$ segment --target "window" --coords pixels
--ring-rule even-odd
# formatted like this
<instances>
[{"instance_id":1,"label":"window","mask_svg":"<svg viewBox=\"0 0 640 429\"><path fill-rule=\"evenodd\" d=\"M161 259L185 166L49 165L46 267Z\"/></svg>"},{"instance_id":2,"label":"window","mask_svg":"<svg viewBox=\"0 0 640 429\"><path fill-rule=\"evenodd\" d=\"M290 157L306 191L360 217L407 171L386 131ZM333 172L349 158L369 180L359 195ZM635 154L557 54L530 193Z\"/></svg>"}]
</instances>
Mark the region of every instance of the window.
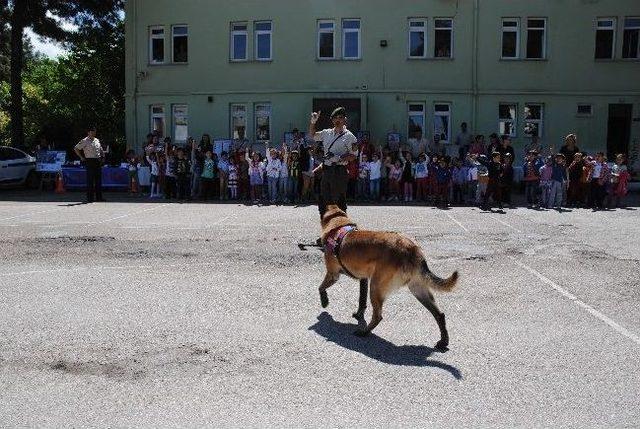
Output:
<instances>
[{"instance_id":1,"label":"window","mask_svg":"<svg viewBox=\"0 0 640 429\"><path fill-rule=\"evenodd\" d=\"M577 112L576 116L583 117L587 117L592 116L593 112L593 106L590 104L578 104L577 107Z\"/></svg>"},{"instance_id":2,"label":"window","mask_svg":"<svg viewBox=\"0 0 640 429\"><path fill-rule=\"evenodd\" d=\"M640 58L640 45L639 41L640 31L640 17L633 17L631 18L625 18L625 22L623 38L623 49L622 58L629 59L636 59Z\"/></svg>"},{"instance_id":3,"label":"window","mask_svg":"<svg viewBox=\"0 0 640 429\"><path fill-rule=\"evenodd\" d=\"M150 124L151 132L157 132L159 137L164 137L165 133L165 117L164 106L160 105L155 105L150 107L151 115L151 122Z\"/></svg>"},{"instance_id":4,"label":"window","mask_svg":"<svg viewBox=\"0 0 640 429\"><path fill-rule=\"evenodd\" d=\"M434 58L452 58L452 44L453 40L452 36L453 32L453 19L435 19L434 50Z\"/></svg>"},{"instance_id":5,"label":"window","mask_svg":"<svg viewBox=\"0 0 640 429\"><path fill-rule=\"evenodd\" d=\"M614 59L615 43L615 19L611 18L603 18L597 20L596 38L595 45L595 59Z\"/></svg>"},{"instance_id":6,"label":"window","mask_svg":"<svg viewBox=\"0 0 640 429\"><path fill-rule=\"evenodd\" d=\"M174 141L176 144L181 143L186 143L188 136L188 106L182 104L178 105L172 105L173 128L174 136Z\"/></svg>"},{"instance_id":7,"label":"window","mask_svg":"<svg viewBox=\"0 0 640 429\"><path fill-rule=\"evenodd\" d=\"M426 20L422 19L411 19L409 22L409 58L426 58L426 31L427 27Z\"/></svg>"},{"instance_id":8,"label":"window","mask_svg":"<svg viewBox=\"0 0 640 429\"><path fill-rule=\"evenodd\" d=\"M502 52L501 59L515 59L519 58L519 18L504 18L502 25Z\"/></svg>"},{"instance_id":9,"label":"window","mask_svg":"<svg viewBox=\"0 0 640 429\"><path fill-rule=\"evenodd\" d=\"M231 23L231 30L230 57L232 61L247 61L248 43L247 23Z\"/></svg>"},{"instance_id":10,"label":"window","mask_svg":"<svg viewBox=\"0 0 640 429\"><path fill-rule=\"evenodd\" d=\"M162 27L150 27L149 56L149 60L150 64L163 64L165 60L164 45L165 41L164 28Z\"/></svg>"},{"instance_id":11,"label":"window","mask_svg":"<svg viewBox=\"0 0 640 429\"><path fill-rule=\"evenodd\" d=\"M425 124L426 119L425 116L425 103L408 103L408 131L407 135L409 139L416 139L420 136L424 136Z\"/></svg>"},{"instance_id":12,"label":"window","mask_svg":"<svg viewBox=\"0 0 640 429\"><path fill-rule=\"evenodd\" d=\"M335 59L335 25L333 21L318 21L318 59Z\"/></svg>"},{"instance_id":13,"label":"window","mask_svg":"<svg viewBox=\"0 0 640 429\"><path fill-rule=\"evenodd\" d=\"M246 105L242 104L232 104L230 107L231 127L232 133L232 139L238 139L246 136L247 116L247 109Z\"/></svg>"},{"instance_id":14,"label":"window","mask_svg":"<svg viewBox=\"0 0 640 429\"><path fill-rule=\"evenodd\" d=\"M272 60L272 22L255 22L255 59L261 61L268 61Z\"/></svg>"},{"instance_id":15,"label":"window","mask_svg":"<svg viewBox=\"0 0 640 429\"><path fill-rule=\"evenodd\" d=\"M516 137L517 133L516 130L517 124L516 126L517 104L500 103L499 106L499 134L503 135L507 135L511 137Z\"/></svg>"},{"instance_id":16,"label":"window","mask_svg":"<svg viewBox=\"0 0 640 429\"><path fill-rule=\"evenodd\" d=\"M361 59L360 32L360 20L354 19L350 19L348 20L343 20L342 26L343 32L343 59Z\"/></svg>"},{"instance_id":17,"label":"window","mask_svg":"<svg viewBox=\"0 0 640 429\"><path fill-rule=\"evenodd\" d=\"M434 104L434 136L436 135L440 136L440 141L446 144L451 141L450 129L451 109L449 104Z\"/></svg>"},{"instance_id":18,"label":"window","mask_svg":"<svg viewBox=\"0 0 640 429\"><path fill-rule=\"evenodd\" d=\"M526 59L542 59L546 58L546 39L545 35L546 23L546 18L527 19L527 42Z\"/></svg>"},{"instance_id":19,"label":"window","mask_svg":"<svg viewBox=\"0 0 640 429\"><path fill-rule=\"evenodd\" d=\"M188 63L188 27L183 25L178 26L172 26L173 48L173 63Z\"/></svg>"},{"instance_id":20,"label":"window","mask_svg":"<svg viewBox=\"0 0 640 429\"><path fill-rule=\"evenodd\" d=\"M271 104L265 103L255 104L255 125L256 131L255 135L257 141L266 141L271 139Z\"/></svg>"},{"instance_id":21,"label":"window","mask_svg":"<svg viewBox=\"0 0 640 429\"><path fill-rule=\"evenodd\" d=\"M526 103L524 109L524 135L527 137L541 137L543 129L543 104L532 104Z\"/></svg>"}]
</instances>

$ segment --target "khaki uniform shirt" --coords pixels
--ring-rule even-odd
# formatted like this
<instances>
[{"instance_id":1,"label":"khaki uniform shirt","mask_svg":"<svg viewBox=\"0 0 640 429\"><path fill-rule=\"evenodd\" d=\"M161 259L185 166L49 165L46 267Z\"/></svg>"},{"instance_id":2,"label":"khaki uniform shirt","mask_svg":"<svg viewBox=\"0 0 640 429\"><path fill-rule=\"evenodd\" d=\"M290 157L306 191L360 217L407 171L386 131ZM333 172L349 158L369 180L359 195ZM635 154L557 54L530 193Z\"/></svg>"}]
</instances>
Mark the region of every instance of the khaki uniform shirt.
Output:
<instances>
[{"instance_id":1,"label":"khaki uniform shirt","mask_svg":"<svg viewBox=\"0 0 640 429\"><path fill-rule=\"evenodd\" d=\"M315 133L314 139L317 141L322 141L325 153L325 157L329 150L334 156L329 158L325 158L324 164L328 166L339 165L347 165L348 161L340 159L340 156L347 154L357 155L357 151L352 148L353 144L357 142L357 138L349 131L345 128L345 133L340 138L336 139L342 132L335 133L335 129L331 128Z\"/></svg>"},{"instance_id":2,"label":"khaki uniform shirt","mask_svg":"<svg viewBox=\"0 0 640 429\"><path fill-rule=\"evenodd\" d=\"M78 143L75 147L75 149L83 151L85 158L90 159L98 159L102 158L103 154L103 150L101 146L100 141L95 137L92 141L88 136Z\"/></svg>"}]
</instances>

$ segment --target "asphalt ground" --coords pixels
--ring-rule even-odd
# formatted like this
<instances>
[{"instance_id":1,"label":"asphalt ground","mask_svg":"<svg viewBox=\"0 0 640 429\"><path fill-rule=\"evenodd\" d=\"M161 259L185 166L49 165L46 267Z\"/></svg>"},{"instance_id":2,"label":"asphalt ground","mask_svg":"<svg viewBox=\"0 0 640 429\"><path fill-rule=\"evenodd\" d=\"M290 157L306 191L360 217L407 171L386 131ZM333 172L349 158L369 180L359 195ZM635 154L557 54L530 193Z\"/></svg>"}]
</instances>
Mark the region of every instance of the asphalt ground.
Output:
<instances>
[{"instance_id":1,"label":"asphalt ground","mask_svg":"<svg viewBox=\"0 0 640 429\"><path fill-rule=\"evenodd\" d=\"M565 212L512 209L500 214L464 207L443 210L417 206L354 206L348 211L361 228L399 231L415 238L425 250L431 270L443 277L458 269L462 278L455 292L435 294L440 307L446 314L451 338L450 349L443 354L433 348L439 337L435 320L406 289L394 295L385 304L383 321L369 338L354 337L357 322L350 317L357 305L357 282L344 277L329 290L330 306L322 310L317 289L324 275L322 255L316 248L301 249L298 243L311 243L320 231L315 207L151 202L108 194L109 202L78 206L82 193L43 198L0 198L0 299L0 426L7 427L449 427L638 427L640 420L640 226L637 209L596 212L580 209Z\"/></svg>"}]
</instances>

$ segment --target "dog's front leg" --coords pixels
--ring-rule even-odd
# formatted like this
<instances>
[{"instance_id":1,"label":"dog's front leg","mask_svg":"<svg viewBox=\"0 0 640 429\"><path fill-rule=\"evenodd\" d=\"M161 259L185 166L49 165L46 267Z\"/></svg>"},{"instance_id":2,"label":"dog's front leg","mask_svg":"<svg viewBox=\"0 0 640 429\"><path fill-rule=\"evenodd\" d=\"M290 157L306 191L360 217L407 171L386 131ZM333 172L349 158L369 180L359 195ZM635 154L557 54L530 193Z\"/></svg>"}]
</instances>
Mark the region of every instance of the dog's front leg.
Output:
<instances>
[{"instance_id":1,"label":"dog's front leg","mask_svg":"<svg viewBox=\"0 0 640 429\"><path fill-rule=\"evenodd\" d=\"M327 272L323 281L319 289L321 304L323 308L327 307L329 303L328 296L326 290L338 281L339 275L334 273Z\"/></svg>"},{"instance_id":2,"label":"dog's front leg","mask_svg":"<svg viewBox=\"0 0 640 429\"><path fill-rule=\"evenodd\" d=\"M359 292L359 303L357 311L351 315L358 320L363 320L364 316L367 307L368 287L368 279L360 279Z\"/></svg>"}]
</instances>

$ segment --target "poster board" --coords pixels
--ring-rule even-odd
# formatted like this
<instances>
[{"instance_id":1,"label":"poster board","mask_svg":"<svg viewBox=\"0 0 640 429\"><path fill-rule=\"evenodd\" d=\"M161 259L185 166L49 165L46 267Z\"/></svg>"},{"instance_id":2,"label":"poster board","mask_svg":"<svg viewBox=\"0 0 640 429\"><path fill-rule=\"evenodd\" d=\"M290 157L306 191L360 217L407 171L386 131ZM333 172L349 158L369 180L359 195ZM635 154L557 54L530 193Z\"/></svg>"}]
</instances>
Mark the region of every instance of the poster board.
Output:
<instances>
[{"instance_id":1,"label":"poster board","mask_svg":"<svg viewBox=\"0 0 640 429\"><path fill-rule=\"evenodd\" d=\"M66 151L41 151L36 154L36 171L41 172L56 173L61 171L62 167L66 161Z\"/></svg>"},{"instance_id":2,"label":"poster board","mask_svg":"<svg viewBox=\"0 0 640 429\"><path fill-rule=\"evenodd\" d=\"M390 150L395 151L399 149L400 145L401 138L400 133L396 132L389 132L387 135L387 143L390 149Z\"/></svg>"},{"instance_id":3,"label":"poster board","mask_svg":"<svg viewBox=\"0 0 640 429\"><path fill-rule=\"evenodd\" d=\"M219 156L217 157L221 157L222 152L226 152L229 153L231 149L232 145L232 140L226 139L224 140L214 140L214 152Z\"/></svg>"},{"instance_id":4,"label":"poster board","mask_svg":"<svg viewBox=\"0 0 640 429\"><path fill-rule=\"evenodd\" d=\"M372 141L370 139L370 131L358 131L356 134L356 135L358 142L368 141L368 142Z\"/></svg>"}]
</instances>

